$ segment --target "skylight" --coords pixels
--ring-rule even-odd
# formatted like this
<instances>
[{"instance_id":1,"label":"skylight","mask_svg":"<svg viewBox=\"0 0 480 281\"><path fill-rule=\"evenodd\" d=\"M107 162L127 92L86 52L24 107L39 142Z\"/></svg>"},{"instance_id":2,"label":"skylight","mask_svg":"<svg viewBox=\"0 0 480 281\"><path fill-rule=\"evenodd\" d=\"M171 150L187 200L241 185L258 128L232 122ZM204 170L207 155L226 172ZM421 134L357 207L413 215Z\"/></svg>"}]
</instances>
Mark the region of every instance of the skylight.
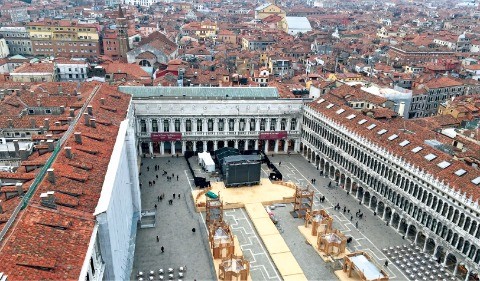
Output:
<instances>
[{"instance_id":1,"label":"skylight","mask_svg":"<svg viewBox=\"0 0 480 281\"><path fill-rule=\"evenodd\" d=\"M410 143L410 141L406 140L405 140L400 143L398 144L403 147L404 147Z\"/></svg>"},{"instance_id":2,"label":"skylight","mask_svg":"<svg viewBox=\"0 0 480 281\"><path fill-rule=\"evenodd\" d=\"M411 152L417 153L423 149L423 148L418 146L416 147L410 151L413 151Z\"/></svg>"},{"instance_id":3,"label":"skylight","mask_svg":"<svg viewBox=\"0 0 480 281\"><path fill-rule=\"evenodd\" d=\"M317 103L320 104L324 102L326 100L322 98L323 99L318 100Z\"/></svg>"},{"instance_id":4,"label":"skylight","mask_svg":"<svg viewBox=\"0 0 480 281\"><path fill-rule=\"evenodd\" d=\"M437 158L437 156L431 153L430 153L428 154L424 157L424 158L429 161L431 161L436 158Z\"/></svg>"},{"instance_id":5,"label":"skylight","mask_svg":"<svg viewBox=\"0 0 480 281\"><path fill-rule=\"evenodd\" d=\"M346 118L350 120L356 117L356 115L354 114L352 114L346 117Z\"/></svg>"},{"instance_id":6,"label":"skylight","mask_svg":"<svg viewBox=\"0 0 480 281\"><path fill-rule=\"evenodd\" d=\"M436 165L439 167L443 169L447 168L448 167L452 164L451 163L446 161L443 161L438 164Z\"/></svg>"},{"instance_id":7,"label":"skylight","mask_svg":"<svg viewBox=\"0 0 480 281\"><path fill-rule=\"evenodd\" d=\"M368 126L367 129L370 130L371 130L376 127L376 124L372 124Z\"/></svg>"},{"instance_id":8,"label":"skylight","mask_svg":"<svg viewBox=\"0 0 480 281\"><path fill-rule=\"evenodd\" d=\"M395 135L392 135L387 139L391 141L399 137L397 136L399 135L393 134Z\"/></svg>"},{"instance_id":9,"label":"skylight","mask_svg":"<svg viewBox=\"0 0 480 281\"><path fill-rule=\"evenodd\" d=\"M385 133L389 130L384 129L381 130L376 133L380 135L386 134Z\"/></svg>"},{"instance_id":10,"label":"skylight","mask_svg":"<svg viewBox=\"0 0 480 281\"><path fill-rule=\"evenodd\" d=\"M480 183L480 176L478 177L477 177L471 181L473 183L477 185L479 185Z\"/></svg>"},{"instance_id":11,"label":"skylight","mask_svg":"<svg viewBox=\"0 0 480 281\"><path fill-rule=\"evenodd\" d=\"M342 108L338 110L335 112L338 114L344 113L342 112L346 111Z\"/></svg>"},{"instance_id":12,"label":"skylight","mask_svg":"<svg viewBox=\"0 0 480 281\"><path fill-rule=\"evenodd\" d=\"M358 124L362 125L363 124L367 122L367 120L365 119L363 119L359 121Z\"/></svg>"},{"instance_id":13,"label":"skylight","mask_svg":"<svg viewBox=\"0 0 480 281\"><path fill-rule=\"evenodd\" d=\"M333 107L335 105L333 104L329 104L329 105L325 107L328 109L329 109Z\"/></svg>"},{"instance_id":14,"label":"skylight","mask_svg":"<svg viewBox=\"0 0 480 281\"><path fill-rule=\"evenodd\" d=\"M460 177L461 176L465 174L467 172L463 169L460 169L456 171L455 174L456 175Z\"/></svg>"}]
</instances>

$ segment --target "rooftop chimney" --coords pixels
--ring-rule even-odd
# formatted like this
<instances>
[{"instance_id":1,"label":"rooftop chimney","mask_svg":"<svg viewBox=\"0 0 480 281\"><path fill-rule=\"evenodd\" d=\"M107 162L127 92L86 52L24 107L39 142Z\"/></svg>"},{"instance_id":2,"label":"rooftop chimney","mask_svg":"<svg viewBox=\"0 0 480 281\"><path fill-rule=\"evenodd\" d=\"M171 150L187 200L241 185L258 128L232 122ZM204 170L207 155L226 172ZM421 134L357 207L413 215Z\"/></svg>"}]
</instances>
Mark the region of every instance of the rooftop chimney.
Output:
<instances>
[{"instance_id":1,"label":"rooftop chimney","mask_svg":"<svg viewBox=\"0 0 480 281\"><path fill-rule=\"evenodd\" d=\"M4 210L3 209L3 202L4 201L0 200L0 214L3 214Z\"/></svg>"},{"instance_id":2,"label":"rooftop chimney","mask_svg":"<svg viewBox=\"0 0 480 281\"><path fill-rule=\"evenodd\" d=\"M40 132L40 134L43 134L44 132L44 126L39 126Z\"/></svg>"},{"instance_id":3,"label":"rooftop chimney","mask_svg":"<svg viewBox=\"0 0 480 281\"><path fill-rule=\"evenodd\" d=\"M82 144L81 132L75 132L74 134L75 138L75 142L79 144Z\"/></svg>"},{"instance_id":4,"label":"rooftop chimney","mask_svg":"<svg viewBox=\"0 0 480 281\"><path fill-rule=\"evenodd\" d=\"M23 194L23 184L21 183L16 183L16 189L19 196L23 196L24 192Z\"/></svg>"},{"instance_id":5,"label":"rooftop chimney","mask_svg":"<svg viewBox=\"0 0 480 281\"><path fill-rule=\"evenodd\" d=\"M75 112L73 108L70 108L69 112L69 116L72 117L76 116L75 115Z\"/></svg>"},{"instance_id":6,"label":"rooftop chimney","mask_svg":"<svg viewBox=\"0 0 480 281\"><path fill-rule=\"evenodd\" d=\"M40 107L41 105L41 99L39 98L37 98L37 106Z\"/></svg>"},{"instance_id":7,"label":"rooftop chimney","mask_svg":"<svg viewBox=\"0 0 480 281\"><path fill-rule=\"evenodd\" d=\"M36 128L36 120L33 118L31 118L30 121L30 127L32 128Z\"/></svg>"},{"instance_id":8,"label":"rooftop chimney","mask_svg":"<svg viewBox=\"0 0 480 281\"><path fill-rule=\"evenodd\" d=\"M73 156L71 151L71 147L65 147L64 150L65 150L65 154L68 159L72 159L73 157L71 156Z\"/></svg>"},{"instance_id":9,"label":"rooftop chimney","mask_svg":"<svg viewBox=\"0 0 480 281\"><path fill-rule=\"evenodd\" d=\"M90 104L88 107L87 105L87 111L90 116L93 116L93 108Z\"/></svg>"},{"instance_id":10,"label":"rooftop chimney","mask_svg":"<svg viewBox=\"0 0 480 281\"><path fill-rule=\"evenodd\" d=\"M19 150L19 141L17 140L13 140L14 147L16 155L17 154L18 156Z\"/></svg>"},{"instance_id":11,"label":"rooftop chimney","mask_svg":"<svg viewBox=\"0 0 480 281\"><path fill-rule=\"evenodd\" d=\"M47 139L48 151L50 152L54 150L54 141L53 139L49 139L48 141Z\"/></svg>"},{"instance_id":12,"label":"rooftop chimney","mask_svg":"<svg viewBox=\"0 0 480 281\"><path fill-rule=\"evenodd\" d=\"M51 139L53 138L53 134L46 134L47 141L49 139Z\"/></svg>"},{"instance_id":13,"label":"rooftop chimney","mask_svg":"<svg viewBox=\"0 0 480 281\"><path fill-rule=\"evenodd\" d=\"M47 130L49 130L49 118L45 118L44 121L44 128Z\"/></svg>"},{"instance_id":14,"label":"rooftop chimney","mask_svg":"<svg viewBox=\"0 0 480 281\"><path fill-rule=\"evenodd\" d=\"M92 128L96 128L96 119L92 118L91 120L90 118L90 125Z\"/></svg>"},{"instance_id":15,"label":"rooftop chimney","mask_svg":"<svg viewBox=\"0 0 480 281\"><path fill-rule=\"evenodd\" d=\"M83 115L84 117L84 121L86 126L89 126L90 115L89 117L88 113L85 112Z\"/></svg>"},{"instance_id":16,"label":"rooftop chimney","mask_svg":"<svg viewBox=\"0 0 480 281\"><path fill-rule=\"evenodd\" d=\"M103 106L105 104L105 100L106 99L102 98L101 97L100 102Z\"/></svg>"},{"instance_id":17,"label":"rooftop chimney","mask_svg":"<svg viewBox=\"0 0 480 281\"><path fill-rule=\"evenodd\" d=\"M60 112L63 114L65 111L65 106L61 105L63 106L60 106Z\"/></svg>"},{"instance_id":18,"label":"rooftop chimney","mask_svg":"<svg viewBox=\"0 0 480 281\"><path fill-rule=\"evenodd\" d=\"M8 126L9 128L13 128L13 120L12 119L8 119Z\"/></svg>"},{"instance_id":19,"label":"rooftop chimney","mask_svg":"<svg viewBox=\"0 0 480 281\"><path fill-rule=\"evenodd\" d=\"M41 201L41 205L48 208L56 209L54 191L49 191L45 193L43 193L40 195Z\"/></svg>"},{"instance_id":20,"label":"rooftop chimney","mask_svg":"<svg viewBox=\"0 0 480 281\"><path fill-rule=\"evenodd\" d=\"M53 124L57 127L61 126L61 122L59 121L57 121Z\"/></svg>"},{"instance_id":21,"label":"rooftop chimney","mask_svg":"<svg viewBox=\"0 0 480 281\"><path fill-rule=\"evenodd\" d=\"M54 170L55 169L51 168L47 170L47 177L49 182L53 184L55 184L55 177Z\"/></svg>"}]
</instances>

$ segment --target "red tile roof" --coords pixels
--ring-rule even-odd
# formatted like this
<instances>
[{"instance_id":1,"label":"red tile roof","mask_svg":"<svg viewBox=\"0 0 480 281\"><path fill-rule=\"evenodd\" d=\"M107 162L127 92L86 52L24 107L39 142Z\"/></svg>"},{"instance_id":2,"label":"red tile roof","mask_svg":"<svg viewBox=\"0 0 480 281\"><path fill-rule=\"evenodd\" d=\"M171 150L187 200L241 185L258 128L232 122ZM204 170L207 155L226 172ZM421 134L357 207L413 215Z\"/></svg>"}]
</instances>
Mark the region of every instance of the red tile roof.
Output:
<instances>
[{"instance_id":1,"label":"red tile roof","mask_svg":"<svg viewBox=\"0 0 480 281\"><path fill-rule=\"evenodd\" d=\"M90 104L93 109L93 116L97 119L110 120L104 125L98 122L96 128L89 127L83 121L82 117L76 125L74 131L82 133L82 144L76 143L72 134L63 145L71 147L73 156L72 160L67 157L63 148L52 165L55 176L55 183L48 182L47 175L40 183L27 208L20 212L15 225L0 245L0 263L4 272L13 280L55 280L78 279L80 272L95 224L93 214L105 179L105 175L121 121L125 119L131 97L117 91L114 87L102 85ZM40 203L40 194L48 191L55 191L56 210L43 207ZM11 199L4 203L5 212L11 213L15 205L7 204ZM102 109L101 97L107 106L116 108L116 112ZM8 218L0 214L0 222L5 222ZM94 150L99 153L94 154L83 152L87 150ZM37 157L34 153L27 161L33 161ZM23 173L21 177L33 178L28 174ZM25 182L23 186L30 186Z\"/></svg>"}]
</instances>

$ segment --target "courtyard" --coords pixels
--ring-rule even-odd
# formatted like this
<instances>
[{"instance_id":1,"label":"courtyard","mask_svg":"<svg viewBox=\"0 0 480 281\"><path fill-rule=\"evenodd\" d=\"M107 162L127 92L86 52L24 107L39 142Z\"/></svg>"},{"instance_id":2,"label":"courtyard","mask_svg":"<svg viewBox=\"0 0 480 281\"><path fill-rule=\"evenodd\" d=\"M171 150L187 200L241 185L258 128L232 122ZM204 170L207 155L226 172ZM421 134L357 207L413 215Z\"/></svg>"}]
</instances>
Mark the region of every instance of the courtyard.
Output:
<instances>
[{"instance_id":1,"label":"courtyard","mask_svg":"<svg viewBox=\"0 0 480 281\"><path fill-rule=\"evenodd\" d=\"M138 280L138 271L148 275L151 270L155 271L154 280L159 280L158 270L171 268L177 270L180 266L188 269L183 277L184 280L216 280L215 272L209 251L208 240L203 214L195 212L191 191L196 189L193 185L193 179L184 157L161 157L159 158L142 158L141 172L142 192L142 210L156 210L155 228L138 228L132 276L132 280ZM387 259L382 249L390 247L411 244L377 216L373 216L373 211L338 187L329 185L330 180L320 175L316 167L300 155L275 155L269 158L282 173L285 181L290 181L302 185L310 185L311 179L316 179L316 183L313 187L315 191L314 209L326 209L334 219L334 228L339 229L353 240L346 246L349 251L363 250L369 253L382 266ZM308 280L336 280L334 264L324 262L311 245L307 244L305 238L298 230L298 226L303 225L303 219L293 218L290 213L293 209L293 204L287 204L283 207L278 207L273 211L279 222L281 235ZM279 273L250 219L243 208L224 210L224 219L231 225L233 233L237 236L244 255L251 263L251 280L281 280ZM385 269L393 280L405 280L409 279L397 267L394 263L390 263ZM267 177L269 171L267 165L262 165L262 177ZM193 157L190 161L196 173L201 173ZM361 211L363 218L356 217L354 213ZM326 199L322 204L318 199L324 195ZM165 169L171 180L162 175ZM165 193L165 199L159 201L158 197ZM338 210L332 208L338 204L342 207ZM211 181L219 180L217 176L212 176ZM155 171L154 166L159 165L159 170ZM165 252L160 251L163 245Z\"/></svg>"}]
</instances>

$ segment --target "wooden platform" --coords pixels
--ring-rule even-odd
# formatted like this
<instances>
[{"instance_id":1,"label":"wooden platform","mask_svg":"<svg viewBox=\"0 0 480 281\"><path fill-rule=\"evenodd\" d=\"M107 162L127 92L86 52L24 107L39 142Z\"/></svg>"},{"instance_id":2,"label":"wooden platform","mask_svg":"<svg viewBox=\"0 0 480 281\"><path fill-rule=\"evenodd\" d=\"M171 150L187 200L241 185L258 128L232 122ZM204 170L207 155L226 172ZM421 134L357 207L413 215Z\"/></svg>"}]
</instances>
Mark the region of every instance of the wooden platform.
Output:
<instances>
[{"instance_id":1,"label":"wooden platform","mask_svg":"<svg viewBox=\"0 0 480 281\"><path fill-rule=\"evenodd\" d=\"M219 266L221 262L221 259L213 259L213 251L211 247L210 250L211 257L213 260L214 265L216 273L217 281L220 273ZM236 236L234 236L234 243L235 247L234 250L234 254L237 256L243 256L243 254L238 240ZM252 281L250 273L247 278L247 281Z\"/></svg>"},{"instance_id":2,"label":"wooden platform","mask_svg":"<svg viewBox=\"0 0 480 281\"><path fill-rule=\"evenodd\" d=\"M345 252L339 255L333 257L326 254L325 252L318 250L317 245L317 237L312 235L311 234L311 227L310 225L307 229L304 225L299 225L298 228L300 232L315 250L317 252L324 262L333 262L333 260L342 259L344 258L344 256L350 253L347 248L346 250L345 248Z\"/></svg>"},{"instance_id":3,"label":"wooden platform","mask_svg":"<svg viewBox=\"0 0 480 281\"><path fill-rule=\"evenodd\" d=\"M278 184L273 184L269 179L261 179L261 184L259 185L247 187L226 188L223 182L212 182L211 185L212 186L211 191L219 195L224 204L224 209L228 209L241 208L245 207L245 204L254 203L261 203L264 205L269 205L277 203L290 203L294 201L294 195L295 189L290 187ZM201 190L193 190L192 194L195 204L197 212L201 212L205 211L205 207L197 207L198 203L206 202L206 195L201 195L197 200L197 195L203 191Z\"/></svg>"}]
</instances>

